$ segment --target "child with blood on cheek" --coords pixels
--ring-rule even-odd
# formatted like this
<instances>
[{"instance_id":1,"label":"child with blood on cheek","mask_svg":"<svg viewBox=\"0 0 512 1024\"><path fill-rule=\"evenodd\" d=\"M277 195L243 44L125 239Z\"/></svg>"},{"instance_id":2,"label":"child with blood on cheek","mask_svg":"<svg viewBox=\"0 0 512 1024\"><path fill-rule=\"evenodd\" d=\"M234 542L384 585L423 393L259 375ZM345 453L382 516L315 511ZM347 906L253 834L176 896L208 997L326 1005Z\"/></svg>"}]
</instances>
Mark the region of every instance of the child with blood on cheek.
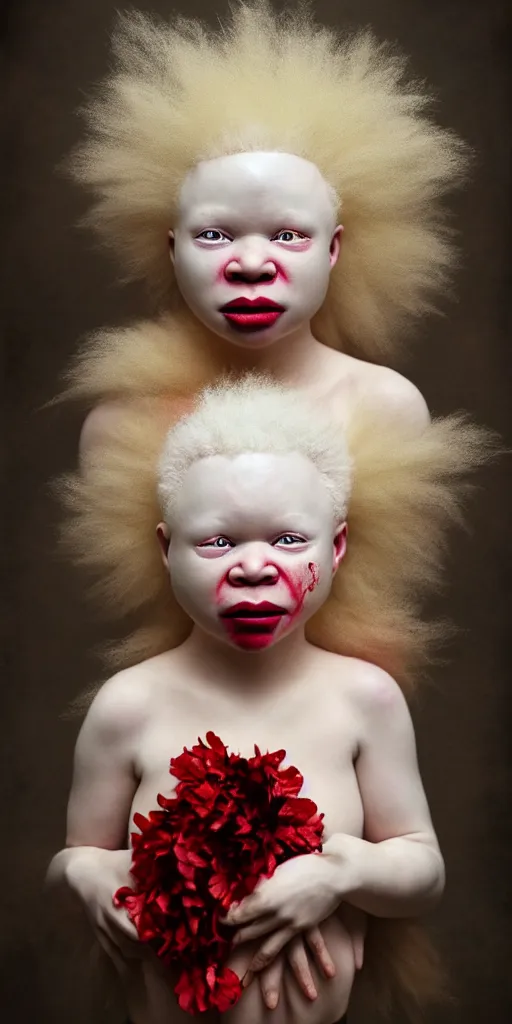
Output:
<instances>
[{"instance_id":1,"label":"child with blood on cheek","mask_svg":"<svg viewBox=\"0 0 512 1024\"><path fill-rule=\"evenodd\" d=\"M277 604L270 601L243 601L230 605L227 610L219 613L230 641L237 646L246 650L263 650L294 627L301 615L307 594L313 592L319 581L318 566L310 560L307 565L291 571L286 571L277 565L268 565L267 571L275 572L275 585L282 583L287 592L287 600L282 604ZM217 598L220 608L229 596L229 571L224 576L217 588Z\"/></svg>"}]
</instances>

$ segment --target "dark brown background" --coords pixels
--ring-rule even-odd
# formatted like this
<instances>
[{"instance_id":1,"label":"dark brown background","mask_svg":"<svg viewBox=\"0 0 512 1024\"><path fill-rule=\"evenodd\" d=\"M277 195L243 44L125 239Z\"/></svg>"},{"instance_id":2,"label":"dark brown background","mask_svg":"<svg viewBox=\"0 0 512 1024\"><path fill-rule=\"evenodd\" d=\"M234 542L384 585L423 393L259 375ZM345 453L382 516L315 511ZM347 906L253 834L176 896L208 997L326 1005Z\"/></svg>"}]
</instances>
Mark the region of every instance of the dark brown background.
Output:
<instances>
[{"instance_id":1,"label":"dark brown background","mask_svg":"<svg viewBox=\"0 0 512 1024\"><path fill-rule=\"evenodd\" d=\"M7 431L5 508L7 583L1 609L5 625L2 748L2 851L6 861L1 878L2 970L5 989L0 1008L4 1020L87 1024L104 1018L84 987L85 969L69 960L64 942L45 934L49 914L40 897L44 866L63 841L65 805L77 722L61 717L70 699L94 679L98 668L90 652L103 633L81 598L80 581L55 554L55 531L59 513L48 492L48 479L74 464L80 416L75 410L40 412L39 406L58 390L58 377L81 335L97 325L118 323L145 310L141 291L116 289L114 269L74 226L84 201L54 170L81 131L75 111L89 87L105 71L114 4L111 0L19 0L2 8L8 91L3 127L8 140L1 196L6 225L2 244L6 338L3 384ZM511 818L510 809L512 706L509 689L510 651L507 629L511 561L506 459L486 474L471 508L471 532L453 540L446 592L435 603L461 627L446 662L432 668L433 686L425 692L417 716L421 765L448 868L448 891L436 920L442 946L452 968L459 1004L430 1015L431 1024L505 1024L512 1019L509 955ZM411 55L414 72L427 78L438 92L440 121L457 129L476 150L477 160L472 186L452 203L466 254L456 284L457 301L447 308L447 316L423 324L403 370L421 387L434 412L442 414L463 407L511 441L510 384L510 334L507 313L509 131L507 116L507 61L511 52L505 0L317 0L318 18L336 26L372 23L379 35L395 40ZM189 14L211 17L226 10L226 0L179 0L174 6ZM172 4L157 0L139 5L164 13Z\"/></svg>"}]
</instances>

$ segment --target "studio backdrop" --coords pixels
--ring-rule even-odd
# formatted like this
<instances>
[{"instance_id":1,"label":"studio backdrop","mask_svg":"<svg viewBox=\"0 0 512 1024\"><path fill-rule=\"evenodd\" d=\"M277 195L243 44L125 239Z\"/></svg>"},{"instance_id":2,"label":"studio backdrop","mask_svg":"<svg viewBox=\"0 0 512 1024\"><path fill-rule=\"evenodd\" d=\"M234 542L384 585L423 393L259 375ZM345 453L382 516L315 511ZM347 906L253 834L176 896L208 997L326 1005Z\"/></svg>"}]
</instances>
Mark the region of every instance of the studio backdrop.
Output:
<instances>
[{"instance_id":1,"label":"studio backdrop","mask_svg":"<svg viewBox=\"0 0 512 1024\"><path fill-rule=\"evenodd\" d=\"M3 404L7 439L3 501L6 525L3 554L7 578L1 601L5 636L2 689L2 992L0 1003L3 1019L24 1024L84 1024L117 1019L115 1010L105 1012L87 986L89 968L78 950L70 962L68 940L51 932L51 906L40 897L47 863L64 841L65 811L78 718L69 714L70 703L97 680L100 670L94 651L110 634L84 599L82 579L56 551L60 509L50 493L49 481L75 465L82 411L68 407L42 409L60 387L60 376L84 333L104 324L118 325L148 312L143 289L117 287L115 267L75 225L87 202L57 169L83 129L75 110L107 68L109 36L119 4L106 0L5 0L1 18L5 54L2 129L5 140L1 197L5 222L2 237L3 318L5 333ZM430 1024L505 1024L512 1019L510 953L511 759L512 711L508 617L512 570L508 499L509 459L505 456L482 475L470 501L469 530L452 538L444 588L427 612L450 617L458 632L429 672L430 681L414 711L422 773L447 867L447 891L432 923L452 977L454 1003L429 1014ZM420 387L434 415L464 409L512 443L511 334L507 311L511 237L507 232L510 145L507 70L510 59L510 27L505 0L315 0L318 19L339 29L371 25L379 37L395 42L410 56L413 73L431 83L437 97L436 119L466 139L475 152L471 183L451 204L463 254L452 297L443 304L443 315L425 320L406 346L399 368ZM138 6L164 15L170 8L214 22L227 11L227 0L141 0ZM429 522L425 522L424 544L429 544Z\"/></svg>"}]
</instances>

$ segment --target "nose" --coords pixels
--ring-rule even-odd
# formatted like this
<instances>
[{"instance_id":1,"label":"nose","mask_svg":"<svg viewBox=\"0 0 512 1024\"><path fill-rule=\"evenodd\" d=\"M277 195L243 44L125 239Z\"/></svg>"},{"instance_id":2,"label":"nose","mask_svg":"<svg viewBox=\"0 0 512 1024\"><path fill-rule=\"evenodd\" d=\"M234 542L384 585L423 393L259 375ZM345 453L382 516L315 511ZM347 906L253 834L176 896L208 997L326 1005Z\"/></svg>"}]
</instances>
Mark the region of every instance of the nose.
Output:
<instances>
[{"instance_id":1,"label":"nose","mask_svg":"<svg viewBox=\"0 0 512 1024\"><path fill-rule=\"evenodd\" d=\"M265 244L260 241L253 240L241 244L236 254L227 264L224 271L226 279L230 282L242 281L251 282L271 282L277 277L277 268L275 262L269 258Z\"/></svg>"},{"instance_id":2,"label":"nose","mask_svg":"<svg viewBox=\"0 0 512 1024\"><path fill-rule=\"evenodd\" d=\"M239 563L232 567L228 574L228 580L231 585L237 587L250 586L273 585L277 582L279 574L277 567L260 556L254 554L244 558Z\"/></svg>"}]
</instances>

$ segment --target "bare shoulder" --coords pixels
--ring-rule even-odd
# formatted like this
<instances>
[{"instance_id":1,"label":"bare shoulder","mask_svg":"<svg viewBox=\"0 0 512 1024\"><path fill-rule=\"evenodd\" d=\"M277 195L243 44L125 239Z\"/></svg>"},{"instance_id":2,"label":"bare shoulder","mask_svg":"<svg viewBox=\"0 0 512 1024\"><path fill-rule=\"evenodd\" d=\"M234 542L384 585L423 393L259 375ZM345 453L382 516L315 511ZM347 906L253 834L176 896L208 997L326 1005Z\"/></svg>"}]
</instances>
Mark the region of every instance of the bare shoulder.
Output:
<instances>
[{"instance_id":1,"label":"bare shoulder","mask_svg":"<svg viewBox=\"0 0 512 1024\"><path fill-rule=\"evenodd\" d=\"M82 731L89 735L94 735L104 743L114 742L121 737L126 738L133 736L143 728L149 716L153 713L156 699L166 673L169 658L169 654L162 654L117 673L105 682L96 695L89 709Z\"/></svg>"},{"instance_id":2,"label":"bare shoulder","mask_svg":"<svg viewBox=\"0 0 512 1024\"><path fill-rule=\"evenodd\" d=\"M385 671L374 664L357 658L333 655L336 660L333 664L333 676L335 684L348 699L355 710L367 720L387 722L391 718L410 718L407 702L399 685L394 678Z\"/></svg>"},{"instance_id":3,"label":"bare shoulder","mask_svg":"<svg viewBox=\"0 0 512 1024\"><path fill-rule=\"evenodd\" d=\"M401 374L389 367L371 364L364 364L366 368L362 375L362 393L370 398L377 397L386 411L394 418L398 418L409 426L414 433L420 433L430 424L430 414L426 401L418 388L408 379Z\"/></svg>"},{"instance_id":4,"label":"bare shoulder","mask_svg":"<svg viewBox=\"0 0 512 1024\"><path fill-rule=\"evenodd\" d=\"M351 407L356 408L360 402L366 403L374 410L378 408L386 415L407 425L412 434L419 434L430 424L430 415L426 401L418 388L408 379L396 371L386 366L371 363L340 353L333 353L338 357L336 363L331 363L332 375L331 395L339 402L340 396L347 399Z\"/></svg>"},{"instance_id":5,"label":"bare shoulder","mask_svg":"<svg viewBox=\"0 0 512 1024\"><path fill-rule=\"evenodd\" d=\"M104 442L107 436L116 431L130 406L129 399L111 399L100 403L92 408L87 414L81 429L79 443L79 456L81 464L88 457L90 453L96 451Z\"/></svg>"},{"instance_id":6,"label":"bare shoulder","mask_svg":"<svg viewBox=\"0 0 512 1024\"><path fill-rule=\"evenodd\" d=\"M130 417L150 419L162 424L164 429L181 417L190 413L194 405L194 395L162 395L150 395L128 396L108 399L94 406L88 413L82 425L79 442L79 456L82 467L87 458L94 453L113 437L121 436Z\"/></svg>"}]
</instances>

